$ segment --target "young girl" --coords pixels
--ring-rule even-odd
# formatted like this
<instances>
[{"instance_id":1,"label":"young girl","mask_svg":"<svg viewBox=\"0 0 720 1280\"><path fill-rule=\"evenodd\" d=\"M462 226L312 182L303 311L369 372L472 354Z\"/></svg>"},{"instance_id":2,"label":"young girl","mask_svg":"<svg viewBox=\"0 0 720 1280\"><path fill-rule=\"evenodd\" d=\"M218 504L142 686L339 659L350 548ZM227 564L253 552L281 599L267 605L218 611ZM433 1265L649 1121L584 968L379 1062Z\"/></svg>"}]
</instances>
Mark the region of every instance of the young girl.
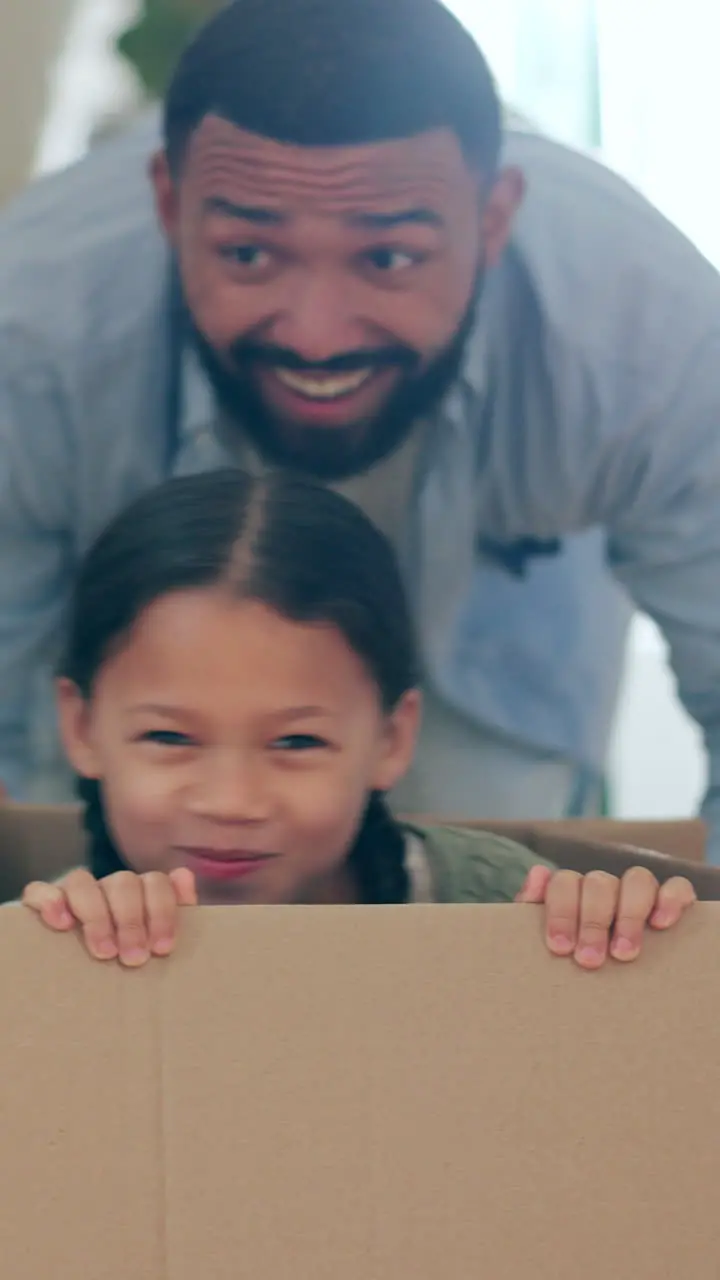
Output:
<instances>
[{"instance_id":1,"label":"young girl","mask_svg":"<svg viewBox=\"0 0 720 1280\"><path fill-rule=\"evenodd\" d=\"M417 660L409 614L393 555L385 539L355 506L318 484L277 474L259 482L233 469L171 481L141 498L102 535L84 562L75 593L57 697L65 749L79 776L89 842L88 869L71 872L60 884L32 884L23 899L52 930L80 927L91 955L135 965L173 950L179 905L284 903L545 902L548 946L558 955L574 955L584 967L597 968L610 952L621 960L637 957L646 923L661 929L676 923L695 895L685 879L660 887L650 873L638 867L623 879L554 871L517 845L489 834L400 824L392 818L384 800L411 763L420 715Z\"/></svg>"}]
</instances>

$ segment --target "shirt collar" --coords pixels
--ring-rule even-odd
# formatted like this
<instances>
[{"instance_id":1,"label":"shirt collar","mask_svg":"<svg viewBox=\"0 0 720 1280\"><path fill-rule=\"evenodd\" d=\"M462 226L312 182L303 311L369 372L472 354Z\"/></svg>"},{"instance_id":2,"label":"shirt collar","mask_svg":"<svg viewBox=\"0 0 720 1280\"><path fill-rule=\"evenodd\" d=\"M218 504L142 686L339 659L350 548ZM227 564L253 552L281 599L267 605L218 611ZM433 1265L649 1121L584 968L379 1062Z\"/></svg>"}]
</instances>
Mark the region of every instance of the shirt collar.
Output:
<instances>
[{"instance_id":1,"label":"shirt collar","mask_svg":"<svg viewBox=\"0 0 720 1280\"><path fill-rule=\"evenodd\" d=\"M464 386L477 396L482 398L486 391L488 379L489 345L489 314L493 292L496 285L496 275L491 271L485 281L480 299L478 303L475 321L467 342L460 373L460 379Z\"/></svg>"},{"instance_id":2,"label":"shirt collar","mask_svg":"<svg viewBox=\"0 0 720 1280\"><path fill-rule=\"evenodd\" d=\"M197 355L189 342L185 341L182 349L179 374L180 378L180 411L179 434L182 441L194 438L214 428L218 419L219 411L215 394Z\"/></svg>"}]
</instances>

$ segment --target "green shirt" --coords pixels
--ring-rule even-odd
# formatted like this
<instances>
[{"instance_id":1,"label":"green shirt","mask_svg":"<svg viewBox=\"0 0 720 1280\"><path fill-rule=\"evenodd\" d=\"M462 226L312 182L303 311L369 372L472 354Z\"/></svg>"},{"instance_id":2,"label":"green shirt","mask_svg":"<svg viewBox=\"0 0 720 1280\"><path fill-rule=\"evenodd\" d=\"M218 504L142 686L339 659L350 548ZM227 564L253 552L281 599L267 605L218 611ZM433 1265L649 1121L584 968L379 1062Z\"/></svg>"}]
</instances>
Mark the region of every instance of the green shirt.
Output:
<instances>
[{"instance_id":1,"label":"green shirt","mask_svg":"<svg viewBox=\"0 0 720 1280\"><path fill-rule=\"evenodd\" d=\"M404 823L403 827L408 837L409 850L408 861L414 886L413 901L427 900L438 903L509 903L514 901L532 867L540 865L554 869L551 864L528 849L506 838L483 831L450 826L429 826ZM412 852L420 853L420 861L424 861L428 879L427 892L417 891L422 872Z\"/></svg>"}]
</instances>

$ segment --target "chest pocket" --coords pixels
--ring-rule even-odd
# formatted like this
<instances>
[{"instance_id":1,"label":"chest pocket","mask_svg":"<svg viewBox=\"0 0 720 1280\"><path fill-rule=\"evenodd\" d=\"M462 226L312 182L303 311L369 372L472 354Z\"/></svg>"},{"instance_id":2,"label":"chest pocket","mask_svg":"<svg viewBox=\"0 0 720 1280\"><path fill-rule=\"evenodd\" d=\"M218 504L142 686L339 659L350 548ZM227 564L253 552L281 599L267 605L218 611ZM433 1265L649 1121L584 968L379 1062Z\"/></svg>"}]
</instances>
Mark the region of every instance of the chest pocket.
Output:
<instances>
[{"instance_id":1,"label":"chest pocket","mask_svg":"<svg viewBox=\"0 0 720 1280\"><path fill-rule=\"evenodd\" d=\"M478 553L498 565L514 578L521 579L526 576L529 562L534 559L559 556L562 550L561 539L540 540L532 538L525 538L505 544L481 537L476 544Z\"/></svg>"}]
</instances>

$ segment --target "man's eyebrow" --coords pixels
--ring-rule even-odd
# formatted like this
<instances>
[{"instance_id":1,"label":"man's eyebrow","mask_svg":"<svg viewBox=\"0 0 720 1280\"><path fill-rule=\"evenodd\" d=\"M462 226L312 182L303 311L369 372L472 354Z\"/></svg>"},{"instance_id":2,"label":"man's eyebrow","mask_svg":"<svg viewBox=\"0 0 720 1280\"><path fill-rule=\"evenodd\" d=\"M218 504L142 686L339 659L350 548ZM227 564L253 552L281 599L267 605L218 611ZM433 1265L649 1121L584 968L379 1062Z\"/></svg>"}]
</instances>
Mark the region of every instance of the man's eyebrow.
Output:
<instances>
[{"instance_id":1,"label":"man's eyebrow","mask_svg":"<svg viewBox=\"0 0 720 1280\"><path fill-rule=\"evenodd\" d=\"M428 208L416 207L390 212L376 212L372 211L360 212L351 215L350 221L354 225L371 230L389 230L399 226L410 224L443 228L445 224L440 214Z\"/></svg>"},{"instance_id":2,"label":"man's eyebrow","mask_svg":"<svg viewBox=\"0 0 720 1280\"><path fill-rule=\"evenodd\" d=\"M284 215L278 211L261 206L247 205L238 204L223 197L209 197L204 200L203 205L204 210L207 214L216 215L249 222L255 225L277 225L285 221Z\"/></svg>"}]
</instances>

